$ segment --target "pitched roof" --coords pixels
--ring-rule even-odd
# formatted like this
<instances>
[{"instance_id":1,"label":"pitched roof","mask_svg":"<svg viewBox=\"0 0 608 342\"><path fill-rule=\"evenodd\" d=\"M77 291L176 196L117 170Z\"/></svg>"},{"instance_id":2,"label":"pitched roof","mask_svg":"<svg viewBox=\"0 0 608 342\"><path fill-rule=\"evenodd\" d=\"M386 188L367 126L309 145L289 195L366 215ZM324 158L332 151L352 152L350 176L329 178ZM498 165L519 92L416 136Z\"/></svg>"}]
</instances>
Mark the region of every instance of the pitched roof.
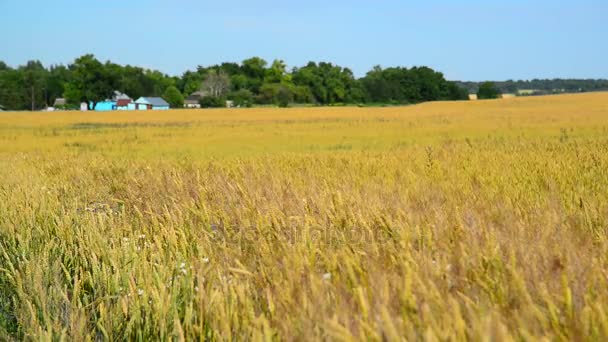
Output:
<instances>
[{"instance_id":1,"label":"pitched roof","mask_svg":"<svg viewBox=\"0 0 608 342\"><path fill-rule=\"evenodd\" d=\"M201 99L207 96L208 96L208 92L204 91L196 91L188 96L185 100L184 103L187 104L198 104Z\"/></svg>"},{"instance_id":2,"label":"pitched roof","mask_svg":"<svg viewBox=\"0 0 608 342\"><path fill-rule=\"evenodd\" d=\"M169 104L163 99L159 97L141 97L134 103L143 104L149 104L153 106L169 106Z\"/></svg>"},{"instance_id":3,"label":"pitched roof","mask_svg":"<svg viewBox=\"0 0 608 342\"><path fill-rule=\"evenodd\" d=\"M132 99L129 96L119 91L115 90L114 93L113 99L115 100L128 99Z\"/></svg>"},{"instance_id":4,"label":"pitched roof","mask_svg":"<svg viewBox=\"0 0 608 342\"><path fill-rule=\"evenodd\" d=\"M130 99L118 99L116 105L120 107L123 107L128 105L128 104L132 102L132 100Z\"/></svg>"}]
</instances>

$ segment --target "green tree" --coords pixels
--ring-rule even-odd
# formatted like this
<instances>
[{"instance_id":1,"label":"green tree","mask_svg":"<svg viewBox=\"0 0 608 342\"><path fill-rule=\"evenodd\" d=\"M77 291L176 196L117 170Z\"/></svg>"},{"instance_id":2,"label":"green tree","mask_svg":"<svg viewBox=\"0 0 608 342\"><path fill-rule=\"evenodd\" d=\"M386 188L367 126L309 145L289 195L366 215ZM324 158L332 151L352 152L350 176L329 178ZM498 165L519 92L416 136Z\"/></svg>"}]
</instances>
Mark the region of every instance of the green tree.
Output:
<instances>
[{"instance_id":1,"label":"green tree","mask_svg":"<svg viewBox=\"0 0 608 342\"><path fill-rule=\"evenodd\" d=\"M165 91L163 95L163 98L170 104L171 108L182 108L184 104L184 97L178 89L174 86L169 86Z\"/></svg>"},{"instance_id":2,"label":"green tree","mask_svg":"<svg viewBox=\"0 0 608 342\"><path fill-rule=\"evenodd\" d=\"M277 98L277 102L279 106L284 108L289 106L289 105L293 100L293 92L289 88L285 86L281 86L278 91Z\"/></svg>"},{"instance_id":3,"label":"green tree","mask_svg":"<svg viewBox=\"0 0 608 342\"><path fill-rule=\"evenodd\" d=\"M278 60L274 60L270 68L266 70L265 82L272 83L280 83L287 82L287 83L291 82L291 75L287 73L285 61L276 59Z\"/></svg>"},{"instance_id":4,"label":"green tree","mask_svg":"<svg viewBox=\"0 0 608 342\"><path fill-rule=\"evenodd\" d=\"M218 108L225 107L226 105L226 99L222 97L208 96L204 96L206 97L201 98L199 102L202 108Z\"/></svg>"},{"instance_id":5,"label":"green tree","mask_svg":"<svg viewBox=\"0 0 608 342\"><path fill-rule=\"evenodd\" d=\"M442 99L449 100L469 100L469 94L468 90L464 88L459 86L454 82L447 82L444 87L443 92Z\"/></svg>"},{"instance_id":6,"label":"green tree","mask_svg":"<svg viewBox=\"0 0 608 342\"><path fill-rule=\"evenodd\" d=\"M25 86L23 78L19 70L8 67L5 69L0 71L0 105L4 106L5 109L20 110L28 109L29 103L25 89Z\"/></svg>"},{"instance_id":7,"label":"green tree","mask_svg":"<svg viewBox=\"0 0 608 342\"><path fill-rule=\"evenodd\" d=\"M499 90L493 82L483 82L479 87L478 94L477 92L478 99L494 99L499 98L500 94Z\"/></svg>"},{"instance_id":8,"label":"green tree","mask_svg":"<svg viewBox=\"0 0 608 342\"><path fill-rule=\"evenodd\" d=\"M39 61L28 61L26 65L19 68L19 70L23 78L23 84L29 104L28 109L35 110L43 108L47 105L45 93L46 91L47 71Z\"/></svg>"},{"instance_id":9,"label":"green tree","mask_svg":"<svg viewBox=\"0 0 608 342\"><path fill-rule=\"evenodd\" d=\"M46 94L46 102L52 105L55 99L63 97L65 90L65 85L71 81L72 74L68 68L62 65L57 65L55 66L51 66L49 70L47 79L45 92Z\"/></svg>"},{"instance_id":10,"label":"green tree","mask_svg":"<svg viewBox=\"0 0 608 342\"><path fill-rule=\"evenodd\" d=\"M253 101L253 93L247 89L242 89L231 92L228 96L227 99L234 101L235 106L249 107L252 105Z\"/></svg>"},{"instance_id":11,"label":"green tree","mask_svg":"<svg viewBox=\"0 0 608 342\"><path fill-rule=\"evenodd\" d=\"M257 98L258 103L267 104L273 104L282 107L286 107L292 102L294 97L294 93L292 89L293 86L289 86L288 84L272 83L264 83L260 88L260 92Z\"/></svg>"},{"instance_id":12,"label":"green tree","mask_svg":"<svg viewBox=\"0 0 608 342\"><path fill-rule=\"evenodd\" d=\"M244 60L241 67L243 73L247 78L247 88L255 94L259 94L260 88L264 82L264 80L266 73L266 68L267 62L263 59L258 57L255 57Z\"/></svg>"},{"instance_id":13,"label":"green tree","mask_svg":"<svg viewBox=\"0 0 608 342\"><path fill-rule=\"evenodd\" d=\"M197 72L188 71L183 74L178 83L178 87L183 93L183 94L187 96L199 90L200 90L202 81L203 79L201 75Z\"/></svg>"},{"instance_id":14,"label":"green tree","mask_svg":"<svg viewBox=\"0 0 608 342\"><path fill-rule=\"evenodd\" d=\"M66 97L71 103L75 103L83 101L89 104L89 109L95 109L96 103L112 96L114 90L113 87L114 80L103 64L95 58L91 53L78 58L74 62L70 67L73 74L73 78L66 90Z\"/></svg>"}]
</instances>

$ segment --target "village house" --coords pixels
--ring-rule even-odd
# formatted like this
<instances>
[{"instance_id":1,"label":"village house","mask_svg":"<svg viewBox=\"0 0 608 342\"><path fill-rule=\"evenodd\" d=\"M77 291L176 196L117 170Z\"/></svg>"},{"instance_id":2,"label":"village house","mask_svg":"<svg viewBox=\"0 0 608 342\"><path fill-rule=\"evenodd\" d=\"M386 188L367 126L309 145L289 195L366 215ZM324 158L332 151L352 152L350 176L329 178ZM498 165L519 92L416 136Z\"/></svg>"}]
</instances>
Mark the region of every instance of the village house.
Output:
<instances>
[{"instance_id":1,"label":"village house","mask_svg":"<svg viewBox=\"0 0 608 342\"><path fill-rule=\"evenodd\" d=\"M132 99L128 98L127 99L121 98L123 99L118 99L116 102L116 110L129 110L129 104L133 103Z\"/></svg>"},{"instance_id":2,"label":"village house","mask_svg":"<svg viewBox=\"0 0 608 342\"><path fill-rule=\"evenodd\" d=\"M141 97L133 103L129 104L128 108L131 110L168 110L170 106L165 100L159 97Z\"/></svg>"},{"instance_id":3,"label":"village house","mask_svg":"<svg viewBox=\"0 0 608 342\"><path fill-rule=\"evenodd\" d=\"M112 99L107 99L103 101L98 102L95 106L94 111L102 111L125 110L129 110L128 104L132 103L132 99L127 95L119 91L115 90L113 94Z\"/></svg>"},{"instance_id":4,"label":"village house","mask_svg":"<svg viewBox=\"0 0 608 342\"><path fill-rule=\"evenodd\" d=\"M202 91L198 91L193 93L185 99L184 104L184 108L201 108L200 101L202 98L206 96L206 93Z\"/></svg>"},{"instance_id":5,"label":"village house","mask_svg":"<svg viewBox=\"0 0 608 342\"><path fill-rule=\"evenodd\" d=\"M106 99L106 100L98 102L95 104L94 109L96 111L111 111L116 109L116 101L108 99ZM93 104L91 101L91 106L93 106Z\"/></svg>"},{"instance_id":6,"label":"village house","mask_svg":"<svg viewBox=\"0 0 608 342\"><path fill-rule=\"evenodd\" d=\"M132 102L132 98L131 98L127 95L119 91L115 90L114 92L113 99L114 101L125 100L131 100Z\"/></svg>"},{"instance_id":7,"label":"village house","mask_svg":"<svg viewBox=\"0 0 608 342\"><path fill-rule=\"evenodd\" d=\"M86 102L81 103L80 108L81 111L86 111L90 108L95 111L112 111L117 110L121 111L134 110L167 110L171 107L165 100L159 97L141 97L136 101L135 101L127 95L118 91L114 91L112 98L94 103L92 101L87 104ZM55 101L54 106L58 108L63 108L67 105L67 101L62 98L57 98Z\"/></svg>"},{"instance_id":8,"label":"village house","mask_svg":"<svg viewBox=\"0 0 608 342\"><path fill-rule=\"evenodd\" d=\"M67 102L65 98L56 98L54 102L53 107L58 109L63 108L66 106Z\"/></svg>"}]
</instances>

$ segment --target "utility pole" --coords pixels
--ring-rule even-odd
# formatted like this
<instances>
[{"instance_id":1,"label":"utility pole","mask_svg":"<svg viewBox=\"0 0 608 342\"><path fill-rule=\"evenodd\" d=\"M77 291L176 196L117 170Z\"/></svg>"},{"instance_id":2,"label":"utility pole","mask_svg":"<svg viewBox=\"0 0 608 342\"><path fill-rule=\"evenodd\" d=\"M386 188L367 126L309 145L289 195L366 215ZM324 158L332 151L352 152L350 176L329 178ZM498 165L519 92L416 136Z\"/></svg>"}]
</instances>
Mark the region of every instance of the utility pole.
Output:
<instances>
[{"instance_id":1,"label":"utility pole","mask_svg":"<svg viewBox=\"0 0 608 342\"><path fill-rule=\"evenodd\" d=\"M32 100L32 109L30 110L35 111L35 107L34 92L34 87L32 84L31 88Z\"/></svg>"}]
</instances>

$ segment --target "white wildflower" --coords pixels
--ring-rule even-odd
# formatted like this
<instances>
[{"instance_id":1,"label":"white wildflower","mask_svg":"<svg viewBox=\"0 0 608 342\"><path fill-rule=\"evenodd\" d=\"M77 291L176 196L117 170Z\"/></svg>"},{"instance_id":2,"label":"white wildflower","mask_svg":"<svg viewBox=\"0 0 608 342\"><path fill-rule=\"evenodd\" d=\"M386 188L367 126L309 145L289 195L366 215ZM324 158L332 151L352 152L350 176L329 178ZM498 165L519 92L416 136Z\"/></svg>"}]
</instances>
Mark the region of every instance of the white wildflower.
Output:
<instances>
[{"instance_id":1,"label":"white wildflower","mask_svg":"<svg viewBox=\"0 0 608 342\"><path fill-rule=\"evenodd\" d=\"M138 295L141 296L144 294L144 290L142 289L138 289Z\"/></svg>"},{"instance_id":2,"label":"white wildflower","mask_svg":"<svg viewBox=\"0 0 608 342\"><path fill-rule=\"evenodd\" d=\"M332 276L331 273L325 273L322 278L323 278L323 280L327 281L331 280Z\"/></svg>"}]
</instances>

